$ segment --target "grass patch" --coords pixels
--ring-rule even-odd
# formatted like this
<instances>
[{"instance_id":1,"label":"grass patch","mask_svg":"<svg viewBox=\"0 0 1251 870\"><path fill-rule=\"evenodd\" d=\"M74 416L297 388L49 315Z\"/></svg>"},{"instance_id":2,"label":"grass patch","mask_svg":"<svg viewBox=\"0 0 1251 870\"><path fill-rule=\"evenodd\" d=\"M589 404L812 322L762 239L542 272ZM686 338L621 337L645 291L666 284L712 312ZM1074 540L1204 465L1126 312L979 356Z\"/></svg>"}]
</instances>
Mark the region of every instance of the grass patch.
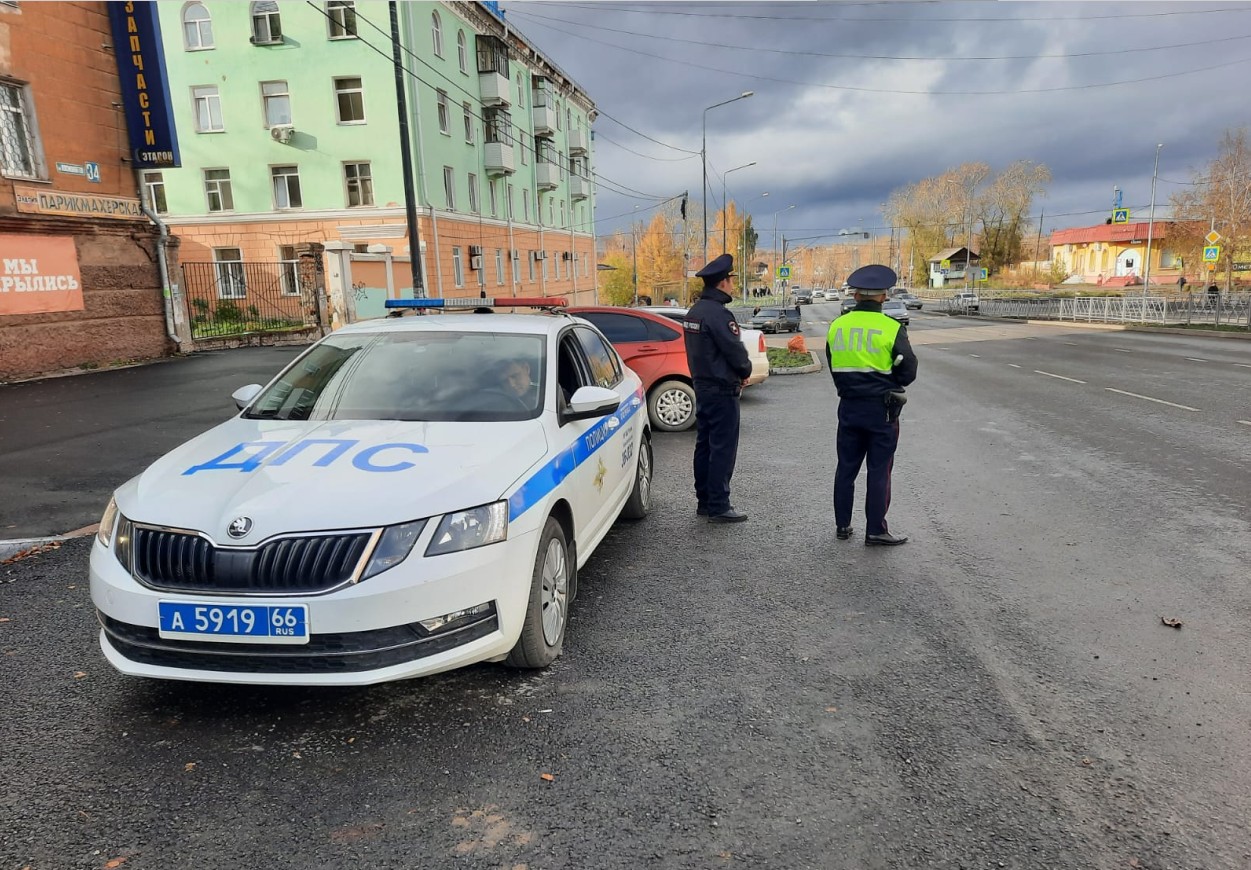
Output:
<instances>
[{"instance_id":1,"label":"grass patch","mask_svg":"<svg viewBox=\"0 0 1251 870\"><path fill-rule=\"evenodd\" d=\"M812 365L814 361L809 353L796 353L786 348L779 348L771 347L766 349L770 368L797 368Z\"/></svg>"}]
</instances>

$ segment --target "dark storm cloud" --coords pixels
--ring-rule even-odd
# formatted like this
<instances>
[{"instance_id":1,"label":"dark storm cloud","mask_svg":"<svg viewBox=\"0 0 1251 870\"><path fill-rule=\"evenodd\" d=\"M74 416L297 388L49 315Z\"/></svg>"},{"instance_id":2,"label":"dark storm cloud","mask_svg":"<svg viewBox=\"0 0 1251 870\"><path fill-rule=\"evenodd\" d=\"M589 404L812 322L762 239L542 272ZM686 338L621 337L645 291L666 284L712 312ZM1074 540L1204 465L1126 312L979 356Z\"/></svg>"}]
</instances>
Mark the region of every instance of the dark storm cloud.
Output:
<instances>
[{"instance_id":1,"label":"dark storm cloud","mask_svg":"<svg viewBox=\"0 0 1251 870\"><path fill-rule=\"evenodd\" d=\"M1185 75L1173 74L1251 59L1251 6L1219 3L646 3L507 3L508 18L584 87L604 113L670 145L698 152L704 107L752 89L754 97L708 112L709 208L721 199L721 171L755 160L757 165L729 176L729 195L752 211L760 228L771 232L774 210L796 204L779 218L779 225L809 232L882 224L880 205L894 189L964 162L983 161L998 169L1020 158L1045 163L1054 175L1048 196L1036 204L1055 216L1047 228L1099 222L1117 184L1125 191L1125 203L1146 210L1156 143L1163 143L1159 175L1183 182L1215 155L1222 130L1251 122L1251 93L1241 84L1251 76L1251 62ZM651 194L700 193L700 159L649 141L602 116L597 122L596 170L608 179ZM611 217L652 203L611 193L604 184L598 190L597 217L603 234L629 221ZM1165 215L1174 184L1158 185L1157 216ZM621 149L613 141L648 156L670 159L650 160Z\"/></svg>"}]
</instances>

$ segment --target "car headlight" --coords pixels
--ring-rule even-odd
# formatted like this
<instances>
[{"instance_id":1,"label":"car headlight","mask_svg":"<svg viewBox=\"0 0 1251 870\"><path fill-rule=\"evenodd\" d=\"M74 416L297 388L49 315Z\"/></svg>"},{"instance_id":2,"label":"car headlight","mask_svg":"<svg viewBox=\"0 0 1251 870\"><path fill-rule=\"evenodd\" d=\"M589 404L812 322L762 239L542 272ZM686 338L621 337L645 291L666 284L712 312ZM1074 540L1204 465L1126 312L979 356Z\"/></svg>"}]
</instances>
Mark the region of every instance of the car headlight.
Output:
<instances>
[{"instance_id":1,"label":"car headlight","mask_svg":"<svg viewBox=\"0 0 1251 870\"><path fill-rule=\"evenodd\" d=\"M426 524L426 519L419 520L387 527L376 545L367 565L361 576L362 581L389 569L406 559Z\"/></svg>"},{"instance_id":2,"label":"car headlight","mask_svg":"<svg viewBox=\"0 0 1251 870\"><path fill-rule=\"evenodd\" d=\"M506 540L508 528L508 505L506 501L499 501L494 503L451 513L445 515L436 530L426 551L427 556L463 551Z\"/></svg>"},{"instance_id":3,"label":"car headlight","mask_svg":"<svg viewBox=\"0 0 1251 870\"><path fill-rule=\"evenodd\" d=\"M100 522L97 534L97 538L100 543L107 548L110 547L118 513L118 507L115 498L111 498L105 509Z\"/></svg>"}]
</instances>

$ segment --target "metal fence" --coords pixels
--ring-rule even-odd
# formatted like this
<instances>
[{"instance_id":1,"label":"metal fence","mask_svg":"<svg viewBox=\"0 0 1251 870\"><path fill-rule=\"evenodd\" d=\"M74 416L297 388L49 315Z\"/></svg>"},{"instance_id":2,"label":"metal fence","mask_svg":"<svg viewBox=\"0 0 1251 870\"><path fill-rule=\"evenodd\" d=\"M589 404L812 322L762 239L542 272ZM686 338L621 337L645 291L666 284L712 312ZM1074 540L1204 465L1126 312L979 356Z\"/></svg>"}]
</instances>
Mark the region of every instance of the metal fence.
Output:
<instances>
[{"instance_id":1,"label":"metal fence","mask_svg":"<svg viewBox=\"0 0 1251 870\"><path fill-rule=\"evenodd\" d=\"M316 326L315 308L307 303L301 291L296 262L246 262L234 260L209 262L185 262L181 264L184 292L194 339L229 337L249 333L287 331Z\"/></svg>"},{"instance_id":2,"label":"metal fence","mask_svg":"<svg viewBox=\"0 0 1251 870\"><path fill-rule=\"evenodd\" d=\"M1116 323L1141 323L1161 325L1201 325L1251 330L1251 293L1242 292L1216 295L1193 293L1178 296L1062 297L1014 298L980 294L977 314L1001 318ZM969 313L962 304L951 297L924 297L927 309L942 313Z\"/></svg>"}]
</instances>

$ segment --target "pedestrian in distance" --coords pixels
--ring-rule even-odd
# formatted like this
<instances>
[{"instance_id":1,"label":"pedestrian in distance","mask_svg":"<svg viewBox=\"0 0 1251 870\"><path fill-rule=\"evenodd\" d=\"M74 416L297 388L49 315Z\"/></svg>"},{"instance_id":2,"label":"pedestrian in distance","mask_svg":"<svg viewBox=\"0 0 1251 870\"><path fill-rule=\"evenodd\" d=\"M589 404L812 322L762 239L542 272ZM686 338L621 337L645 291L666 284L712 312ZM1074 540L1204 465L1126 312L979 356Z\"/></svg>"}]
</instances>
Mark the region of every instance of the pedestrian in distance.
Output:
<instances>
[{"instance_id":1,"label":"pedestrian in distance","mask_svg":"<svg viewBox=\"0 0 1251 870\"><path fill-rule=\"evenodd\" d=\"M891 476L899 435L899 417L906 398L904 389L916 379L918 363L902 324L881 312L888 291L897 281L896 273L887 266L874 264L856 269L846 281L855 294L856 306L833 321L827 336L826 356L838 395L837 463L833 498L837 539L850 539L856 477L867 458L866 527L865 546L892 546L907 543L908 537L890 533L886 519L891 499Z\"/></svg>"},{"instance_id":2,"label":"pedestrian in distance","mask_svg":"<svg viewBox=\"0 0 1251 870\"><path fill-rule=\"evenodd\" d=\"M753 368L747 351L741 340L739 324L726 306L732 299L733 257L723 253L695 274L704 280L704 290L683 320L685 348L696 395L696 440L693 462L697 515L707 516L710 523L734 523L746 521L748 516L734 508L730 501L730 482L734 469L739 438L739 395Z\"/></svg>"}]
</instances>

